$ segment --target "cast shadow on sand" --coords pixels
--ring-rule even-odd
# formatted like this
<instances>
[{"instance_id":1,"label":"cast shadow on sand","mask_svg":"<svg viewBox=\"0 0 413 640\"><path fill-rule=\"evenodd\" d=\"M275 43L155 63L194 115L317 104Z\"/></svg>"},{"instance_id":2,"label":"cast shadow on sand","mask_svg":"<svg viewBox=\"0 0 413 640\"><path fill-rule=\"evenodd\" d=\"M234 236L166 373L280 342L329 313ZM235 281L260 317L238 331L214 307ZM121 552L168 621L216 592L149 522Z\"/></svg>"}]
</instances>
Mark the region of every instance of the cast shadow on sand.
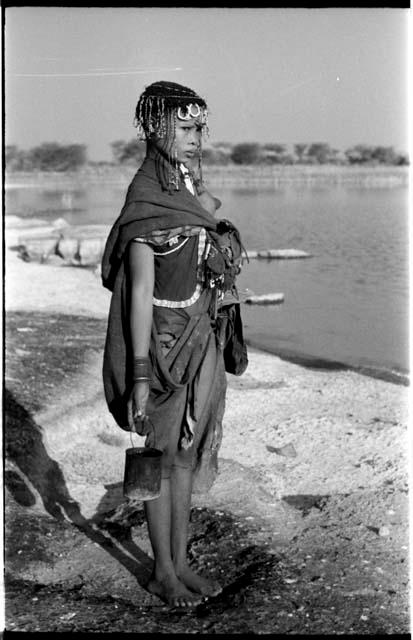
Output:
<instances>
[{"instance_id":1,"label":"cast shadow on sand","mask_svg":"<svg viewBox=\"0 0 413 640\"><path fill-rule=\"evenodd\" d=\"M5 473L5 485L16 502L23 507L32 507L37 500L33 488L39 493L46 511L57 520L68 520L91 540L99 545L125 567L137 580L140 586L144 588L150 576L153 560L133 542L131 535L131 523L106 523L102 508L106 502L106 495L102 500L98 508L99 514L88 520L82 515L79 504L69 494L62 471L57 462L49 456L43 442L41 426L36 423L28 411L18 402L9 390L5 388L4 399L4 408L5 428L4 433L5 459L12 463L13 469L7 469ZM119 491L119 485L107 485L108 496Z\"/></svg>"}]
</instances>

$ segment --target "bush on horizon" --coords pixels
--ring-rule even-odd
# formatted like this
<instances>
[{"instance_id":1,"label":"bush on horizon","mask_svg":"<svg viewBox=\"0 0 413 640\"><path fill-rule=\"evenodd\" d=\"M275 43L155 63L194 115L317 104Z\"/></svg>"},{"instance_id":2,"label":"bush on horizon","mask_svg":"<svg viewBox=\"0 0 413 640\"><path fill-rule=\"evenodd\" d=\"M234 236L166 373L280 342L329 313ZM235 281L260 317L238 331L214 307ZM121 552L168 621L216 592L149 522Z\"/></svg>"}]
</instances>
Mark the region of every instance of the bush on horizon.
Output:
<instances>
[{"instance_id":1,"label":"bush on horizon","mask_svg":"<svg viewBox=\"0 0 413 640\"><path fill-rule=\"evenodd\" d=\"M86 145L76 144L63 145L53 142L46 142L27 151L21 151L16 145L6 146L5 153L6 168L11 171L53 171L62 172L79 169L87 163Z\"/></svg>"},{"instance_id":2,"label":"bush on horizon","mask_svg":"<svg viewBox=\"0 0 413 640\"><path fill-rule=\"evenodd\" d=\"M204 164L212 166L245 165L257 166L261 165L341 165L370 167L383 166L408 166L410 162L407 154L398 152L392 147L358 144L342 152L323 142L308 143L295 143L289 152L286 144L247 142L233 144L226 142L217 142L203 148L202 156ZM86 165L91 166L135 166L143 160L146 148L145 143L136 139L126 141L118 140L111 143L113 161L87 161L86 145L77 144L63 145L56 143L44 143L27 151L19 149L16 145L6 145L5 150L5 163L7 171L54 171L61 172L79 169Z\"/></svg>"}]
</instances>

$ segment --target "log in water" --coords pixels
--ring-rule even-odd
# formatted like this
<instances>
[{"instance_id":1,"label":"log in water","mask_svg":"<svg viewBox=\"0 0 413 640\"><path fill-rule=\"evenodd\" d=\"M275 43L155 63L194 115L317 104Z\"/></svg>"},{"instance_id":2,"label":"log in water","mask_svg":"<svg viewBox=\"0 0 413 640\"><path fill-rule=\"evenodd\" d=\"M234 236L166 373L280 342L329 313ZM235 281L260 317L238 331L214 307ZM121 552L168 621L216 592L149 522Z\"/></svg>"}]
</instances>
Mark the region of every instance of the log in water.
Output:
<instances>
[{"instance_id":1,"label":"log in water","mask_svg":"<svg viewBox=\"0 0 413 640\"><path fill-rule=\"evenodd\" d=\"M256 305L269 305L280 304L284 302L284 293L267 293L269 294L257 295L253 295L248 297L243 301L247 304Z\"/></svg>"},{"instance_id":2,"label":"log in water","mask_svg":"<svg viewBox=\"0 0 413 640\"><path fill-rule=\"evenodd\" d=\"M311 254L301 250L293 249L272 249L256 251L251 250L247 250L247 255L249 259L288 259L307 258L312 257Z\"/></svg>"}]
</instances>

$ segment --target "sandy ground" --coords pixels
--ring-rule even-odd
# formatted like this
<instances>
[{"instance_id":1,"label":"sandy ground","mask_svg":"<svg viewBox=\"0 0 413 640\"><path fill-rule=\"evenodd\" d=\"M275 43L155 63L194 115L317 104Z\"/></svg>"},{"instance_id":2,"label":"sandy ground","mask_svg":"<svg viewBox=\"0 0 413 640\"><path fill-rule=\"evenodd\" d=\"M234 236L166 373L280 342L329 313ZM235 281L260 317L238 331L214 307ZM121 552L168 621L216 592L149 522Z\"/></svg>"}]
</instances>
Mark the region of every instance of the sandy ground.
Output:
<instances>
[{"instance_id":1,"label":"sandy ground","mask_svg":"<svg viewBox=\"0 0 413 640\"><path fill-rule=\"evenodd\" d=\"M152 556L140 510L129 508L122 498L124 452L131 439L115 425L104 404L101 382L102 344L110 295L92 270L21 262L14 252L7 250L5 287L6 307L6 408L9 436L6 446L6 629L29 631L101 631L246 633L408 633L410 626L408 603L409 586L408 477L410 445L407 437L409 388L349 372L305 368L251 349L249 367L242 377L228 376L229 382L218 478L208 494L194 496L190 547L194 563L219 577L225 586L223 596L196 613L175 617L143 587Z\"/></svg>"}]
</instances>

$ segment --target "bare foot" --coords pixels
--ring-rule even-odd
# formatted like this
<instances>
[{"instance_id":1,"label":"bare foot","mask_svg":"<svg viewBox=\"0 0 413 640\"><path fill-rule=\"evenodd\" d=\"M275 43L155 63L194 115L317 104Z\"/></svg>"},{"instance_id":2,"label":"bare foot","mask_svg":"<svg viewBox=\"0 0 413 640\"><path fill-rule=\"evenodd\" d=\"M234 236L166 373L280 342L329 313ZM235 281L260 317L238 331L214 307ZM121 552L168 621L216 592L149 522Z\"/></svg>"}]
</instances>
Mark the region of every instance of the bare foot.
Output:
<instances>
[{"instance_id":1,"label":"bare foot","mask_svg":"<svg viewBox=\"0 0 413 640\"><path fill-rule=\"evenodd\" d=\"M201 603L202 598L187 589L185 585L175 576L171 576L167 575L161 579L157 579L153 576L149 581L147 585L148 591L158 596L167 604L173 607L179 607L183 608L194 607Z\"/></svg>"},{"instance_id":2,"label":"bare foot","mask_svg":"<svg viewBox=\"0 0 413 640\"><path fill-rule=\"evenodd\" d=\"M200 594L203 596L212 597L217 595L222 592L222 588L218 582L212 580L208 580L197 574L188 566L187 566L177 572L177 576L184 584L187 587L196 593Z\"/></svg>"}]
</instances>

